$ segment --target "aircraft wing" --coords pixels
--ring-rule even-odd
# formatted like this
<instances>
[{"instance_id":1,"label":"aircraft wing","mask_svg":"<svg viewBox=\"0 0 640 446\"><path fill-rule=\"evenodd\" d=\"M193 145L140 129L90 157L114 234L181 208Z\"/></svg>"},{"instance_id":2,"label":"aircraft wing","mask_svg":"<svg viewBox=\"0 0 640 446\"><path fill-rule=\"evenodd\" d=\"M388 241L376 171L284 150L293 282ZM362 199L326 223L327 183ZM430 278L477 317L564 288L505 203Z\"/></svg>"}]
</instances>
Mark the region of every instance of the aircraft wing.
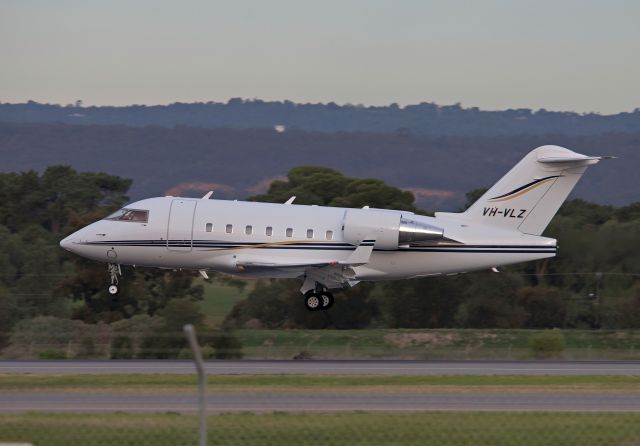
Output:
<instances>
[{"instance_id":1,"label":"aircraft wing","mask_svg":"<svg viewBox=\"0 0 640 446\"><path fill-rule=\"evenodd\" d=\"M375 240L363 240L355 249L348 258L343 260L325 259L313 259L303 260L299 259L291 260L283 259L275 261L265 261L261 259L243 259L241 258L236 261L236 266L240 269L245 270L254 269L252 270L285 269L293 269L306 270L312 268L322 268L332 266L356 266L368 263L375 244Z\"/></svg>"},{"instance_id":2,"label":"aircraft wing","mask_svg":"<svg viewBox=\"0 0 640 446\"><path fill-rule=\"evenodd\" d=\"M258 274L268 272L281 271L294 272L305 276L304 289L312 289L317 282L331 289L353 286L358 282L353 267L368 264L376 240L363 240L346 259L340 260L312 259L305 260L297 259L280 259L276 261L265 261L261 259L238 259L236 265L241 270Z\"/></svg>"},{"instance_id":3,"label":"aircraft wing","mask_svg":"<svg viewBox=\"0 0 640 446\"><path fill-rule=\"evenodd\" d=\"M355 285L358 281L355 278L355 273L352 267L357 265L349 265L339 261L324 261L324 260L301 262L288 261L268 262L246 260L236 262L237 268L244 272L261 275L265 274L272 276L278 272L286 272L289 276L293 273L297 276L305 276L305 281L310 281L312 288L316 281L332 289L341 288Z\"/></svg>"}]
</instances>

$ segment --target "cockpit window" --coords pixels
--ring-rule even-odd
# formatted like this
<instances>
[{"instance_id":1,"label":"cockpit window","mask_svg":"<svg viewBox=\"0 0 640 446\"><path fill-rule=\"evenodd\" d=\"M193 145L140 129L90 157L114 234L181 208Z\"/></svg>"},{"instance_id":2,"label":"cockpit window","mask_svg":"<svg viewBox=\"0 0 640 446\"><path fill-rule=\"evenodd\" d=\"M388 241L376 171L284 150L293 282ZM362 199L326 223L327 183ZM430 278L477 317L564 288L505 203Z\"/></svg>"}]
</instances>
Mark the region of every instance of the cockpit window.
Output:
<instances>
[{"instance_id":1,"label":"cockpit window","mask_svg":"<svg viewBox=\"0 0 640 446\"><path fill-rule=\"evenodd\" d=\"M107 220L125 221L143 223L147 223L149 211L145 210L131 209L123 208L105 218Z\"/></svg>"}]
</instances>

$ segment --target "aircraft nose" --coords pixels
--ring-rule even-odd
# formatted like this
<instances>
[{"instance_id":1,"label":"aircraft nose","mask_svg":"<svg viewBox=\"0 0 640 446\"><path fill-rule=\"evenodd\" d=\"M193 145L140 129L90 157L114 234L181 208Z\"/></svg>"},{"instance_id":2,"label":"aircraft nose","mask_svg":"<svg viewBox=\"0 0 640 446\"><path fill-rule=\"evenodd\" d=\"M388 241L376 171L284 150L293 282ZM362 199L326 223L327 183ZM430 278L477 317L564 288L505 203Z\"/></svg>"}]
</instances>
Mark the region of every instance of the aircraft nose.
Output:
<instances>
[{"instance_id":1,"label":"aircraft nose","mask_svg":"<svg viewBox=\"0 0 640 446\"><path fill-rule=\"evenodd\" d=\"M72 248L75 240L75 238L74 234L73 234L69 236L60 241L60 247L68 251L73 252Z\"/></svg>"}]
</instances>

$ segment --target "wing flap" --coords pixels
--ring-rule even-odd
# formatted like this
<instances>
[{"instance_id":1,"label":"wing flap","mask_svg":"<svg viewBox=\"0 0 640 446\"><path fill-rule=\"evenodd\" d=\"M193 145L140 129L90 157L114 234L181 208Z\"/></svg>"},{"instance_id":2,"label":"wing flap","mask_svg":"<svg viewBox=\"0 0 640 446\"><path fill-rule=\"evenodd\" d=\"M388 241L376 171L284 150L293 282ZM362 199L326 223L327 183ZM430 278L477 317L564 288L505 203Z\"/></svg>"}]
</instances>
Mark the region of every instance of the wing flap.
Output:
<instances>
[{"instance_id":1,"label":"wing flap","mask_svg":"<svg viewBox=\"0 0 640 446\"><path fill-rule=\"evenodd\" d=\"M299 262L301 261L274 261L270 262L246 260L237 260L236 265L239 269L254 268L260 268L267 269L271 268L276 269L285 269L289 268L293 269L316 268L339 264L339 262L334 260L329 261L325 260Z\"/></svg>"}]
</instances>

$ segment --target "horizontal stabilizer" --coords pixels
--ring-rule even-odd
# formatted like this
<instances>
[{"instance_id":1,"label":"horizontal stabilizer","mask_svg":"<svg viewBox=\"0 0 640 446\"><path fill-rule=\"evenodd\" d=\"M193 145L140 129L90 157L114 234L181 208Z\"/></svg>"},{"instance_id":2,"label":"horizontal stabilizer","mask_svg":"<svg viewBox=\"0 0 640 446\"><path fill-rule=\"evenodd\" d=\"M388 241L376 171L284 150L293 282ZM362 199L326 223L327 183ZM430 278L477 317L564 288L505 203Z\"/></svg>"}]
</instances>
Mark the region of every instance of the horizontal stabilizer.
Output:
<instances>
[{"instance_id":1,"label":"horizontal stabilizer","mask_svg":"<svg viewBox=\"0 0 640 446\"><path fill-rule=\"evenodd\" d=\"M589 161L599 162L600 160L611 157L589 156L575 154L580 156L561 157L559 156L554 156L542 157L537 159L538 162L546 164L566 163Z\"/></svg>"}]
</instances>

